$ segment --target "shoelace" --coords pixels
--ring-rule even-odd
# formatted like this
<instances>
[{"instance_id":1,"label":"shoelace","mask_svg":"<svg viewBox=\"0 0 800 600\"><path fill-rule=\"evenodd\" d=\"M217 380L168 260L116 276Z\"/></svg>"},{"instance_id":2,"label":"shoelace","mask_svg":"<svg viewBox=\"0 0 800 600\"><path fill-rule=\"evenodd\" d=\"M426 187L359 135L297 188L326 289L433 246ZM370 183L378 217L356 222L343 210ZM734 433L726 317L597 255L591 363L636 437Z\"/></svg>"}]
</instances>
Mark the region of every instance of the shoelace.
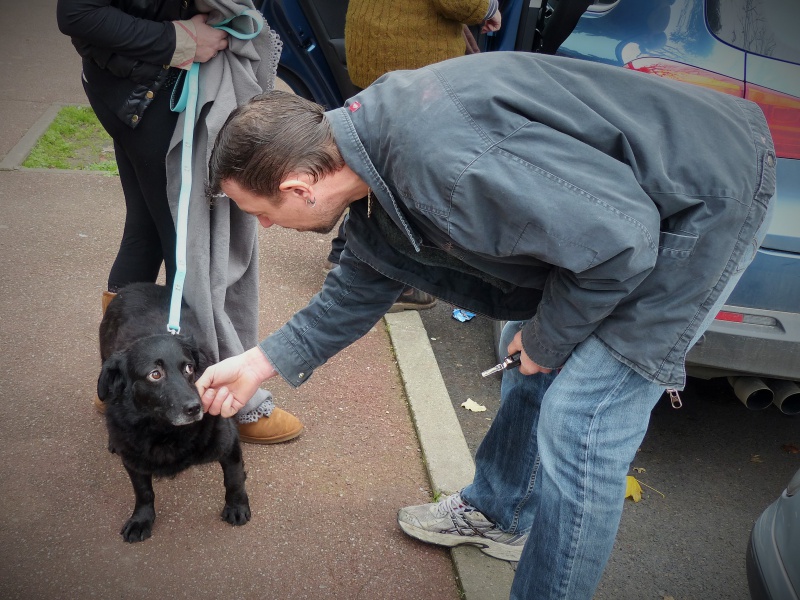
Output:
<instances>
[{"instance_id":1,"label":"shoelace","mask_svg":"<svg viewBox=\"0 0 800 600\"><path fill-rule=\"evenodd\" d=\"M449 496L438 503L436 508L437 512L437 516L442 517L447 515L456 516L464 515L464 513L474 511L475 508L464 502L459 493L457 493Z\"/></svg>"}]
</instances>

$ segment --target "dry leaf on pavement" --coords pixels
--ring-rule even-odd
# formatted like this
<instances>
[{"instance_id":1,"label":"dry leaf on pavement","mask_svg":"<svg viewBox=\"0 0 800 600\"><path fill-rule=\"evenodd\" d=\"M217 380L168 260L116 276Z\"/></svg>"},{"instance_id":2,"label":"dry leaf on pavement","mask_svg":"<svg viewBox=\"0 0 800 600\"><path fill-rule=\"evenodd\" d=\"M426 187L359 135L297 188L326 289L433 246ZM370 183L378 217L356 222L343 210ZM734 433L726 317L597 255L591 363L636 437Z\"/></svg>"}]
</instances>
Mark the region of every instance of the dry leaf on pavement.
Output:
<instances>
[{"instance_id":1,"label":"dry leaf on pavement","mask_svg":"<svg viewBox=\"0 0 800 600\"><path fill-rule=\"evenodd\" d=\"M625 498L631 498L635 502L640 502L642 494L642 489L638 481L632 476L627 476L626 481L626 489Z\"/></svg>"},{"instance_id":2,"label":"dry leaf on pavement","mask_svg":"<svg viewBox=\"0 0 800 600\"><path fill-rule=\"evenodd\" d=\"M473 412L483 412L487 410L485 406L479 404L472 400L473 399L468 398L465 402L461 404L462 407Z\"/></svg>"}]
</instances>

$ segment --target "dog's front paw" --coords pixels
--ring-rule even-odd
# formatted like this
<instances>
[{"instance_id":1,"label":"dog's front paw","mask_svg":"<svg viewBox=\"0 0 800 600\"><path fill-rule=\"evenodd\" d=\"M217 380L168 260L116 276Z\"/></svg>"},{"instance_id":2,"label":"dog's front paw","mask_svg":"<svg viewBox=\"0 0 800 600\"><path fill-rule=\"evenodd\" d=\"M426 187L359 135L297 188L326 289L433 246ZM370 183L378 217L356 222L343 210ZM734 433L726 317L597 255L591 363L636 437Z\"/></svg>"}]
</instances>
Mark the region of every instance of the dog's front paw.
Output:
<instances>
[{"instance_id":1,"label":"dog's front paw","mask_svg":"<svg viewBox=\"0 0 800 600\"><path fill-rule=\"evenodd\" d=\"M151 536L154 519L154 515L138 515L134 513L125 524L120 532L126 542L133 543L143 541Z\"/></svg>"},{"instance_id":2,"label":"dog's front paw","mask_svg":"<svg viewBox=\"0 0 800 600\"><path fill-rule=\"evenodd\" d=\"M244 503L234 504L226 504L221 514L221 518L232 525L239 526L246 524L250 520L251 514L249 503L245 502Z\"/></svg>"}]
</instances>

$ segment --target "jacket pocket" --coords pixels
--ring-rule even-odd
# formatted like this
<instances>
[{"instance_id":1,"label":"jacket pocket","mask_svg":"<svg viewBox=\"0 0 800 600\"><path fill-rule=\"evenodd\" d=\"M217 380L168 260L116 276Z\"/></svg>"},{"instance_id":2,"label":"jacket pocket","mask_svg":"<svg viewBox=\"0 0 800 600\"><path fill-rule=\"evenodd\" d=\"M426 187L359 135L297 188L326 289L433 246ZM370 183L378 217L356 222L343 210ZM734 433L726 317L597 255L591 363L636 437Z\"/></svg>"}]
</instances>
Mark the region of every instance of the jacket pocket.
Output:
<instances>
[{"instance_id":1,"label":"jacket pocket","mask_svg":"<svg viewBox=\"0 0 800 600\"><path fill-rule=\"evenodd\" d=\"M698 235L684 232L676 232L660 231L658 253L659 257L669 258L675 260L684 260L691 257L699 237Z\"/></svg>"},{"instance_id":2,"label":"jacket pocket","mask_svg":"<svg viewBox=\"0 0 800 600\"><path fill-rule=\"evenodd\" d=\"M764 150L760 158L760 171L758 179L758 183L755 192L754 199L765 206L769 203L770 199L774 196L776 188L776 160L775 153L771 150Z\"/></svg>"}]
</instances>

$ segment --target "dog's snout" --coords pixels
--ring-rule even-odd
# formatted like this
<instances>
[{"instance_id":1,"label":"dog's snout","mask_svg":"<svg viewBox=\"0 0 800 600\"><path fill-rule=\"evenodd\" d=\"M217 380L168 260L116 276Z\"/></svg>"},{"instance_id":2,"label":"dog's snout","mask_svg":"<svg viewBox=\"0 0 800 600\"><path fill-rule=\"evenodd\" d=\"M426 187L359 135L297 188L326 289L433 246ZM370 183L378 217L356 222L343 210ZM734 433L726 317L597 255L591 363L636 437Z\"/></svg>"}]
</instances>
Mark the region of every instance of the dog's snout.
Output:
<instances>
[{"instance_id":1,"label":"dog's snout","mask_svg":"<svg viewBox=\"0 0 800 600\"><path fill-rule=\"evenodd\" d=\"M166 411L165 416L170 423L175 426L182 426L197 422L202 420L204 415L202 411L202 406L198 400L194 401L187 399L185 402L175 403Z\"/></svg>"},{"instance_id":2,"label":"dog's snout","mask_svg":"<svg viewBox=\"0 0 800 600\"><path fill-rule=\"evenodd\" d=\"M189 417L195 417L201 412L202 408L199 403L185 406L183 410L184 414Z\"/></svg>"}]
</instances>

